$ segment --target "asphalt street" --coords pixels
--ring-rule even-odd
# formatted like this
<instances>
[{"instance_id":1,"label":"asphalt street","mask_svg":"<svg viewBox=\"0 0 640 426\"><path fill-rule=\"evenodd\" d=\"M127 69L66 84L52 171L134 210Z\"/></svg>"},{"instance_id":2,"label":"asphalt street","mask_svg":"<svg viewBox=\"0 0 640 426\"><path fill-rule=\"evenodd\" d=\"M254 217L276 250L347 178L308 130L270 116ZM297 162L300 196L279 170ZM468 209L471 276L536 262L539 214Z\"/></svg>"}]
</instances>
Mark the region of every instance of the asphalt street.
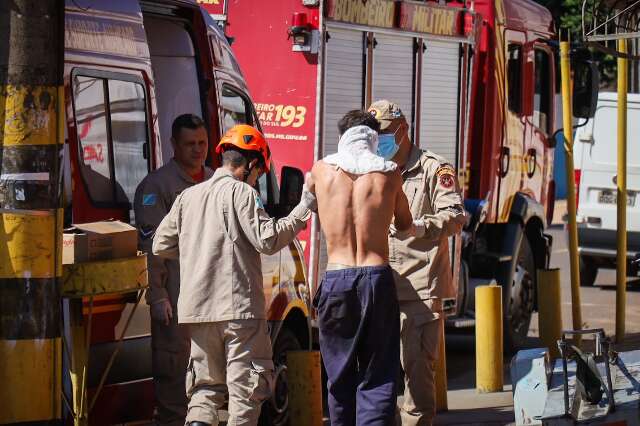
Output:
<instances>
[{"instance_id":1,"label":"asphalt street","mask_svg":"<svg viewBox=\"0 0 640 426\"><path fill-rule=\"evenodd\" d=\"M509 377L510 356L505 356L505 392L495 394L479 395L475 392L475 340L473 334L463 335L447 335L447 359L449 412L440 414L436 420L436 424L490 424L495 425L512 424L513 420L511 389ZM608 336L613 336L615 331L616 271L600 269L594 287L580 287L583 328L603 328ZM552 234L554 241L550 267L560 269L561 279L562 316L564 329L572 329L571 289L568 244L566 233L562 225L555 225L546 232ZM626 335L624 345L618 346L620 350L636 349L640 348L640 278L627 278L626 326ZM531 323L527 346L532 347L542 346L538 337L538 315L534 314Z\"/></svg>"}]
</instances>

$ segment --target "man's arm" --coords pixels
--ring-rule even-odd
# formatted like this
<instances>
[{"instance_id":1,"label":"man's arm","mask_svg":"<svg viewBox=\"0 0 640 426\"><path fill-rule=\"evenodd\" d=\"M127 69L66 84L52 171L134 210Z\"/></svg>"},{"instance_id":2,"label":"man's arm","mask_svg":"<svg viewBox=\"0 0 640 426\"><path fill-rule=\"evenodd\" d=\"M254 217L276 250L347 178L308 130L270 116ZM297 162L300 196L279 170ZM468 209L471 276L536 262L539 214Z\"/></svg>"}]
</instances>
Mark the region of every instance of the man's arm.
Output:
<instances>
[{"instance_id":1,"label":"man's arm","mask_svg":"<svg viewBox=\"0 0 640 426\"><path fill-rule=\"evenodd\" d=\"M432 211L436 213L429 215L424 215L417 220L417 236L423 238L430 240L438 240L459 233L466 222L466 218L459 186L454 168L448 164L441 164L432 172L426 174L426 187L430 189L429 195L432 205Z\"/></svg>"},{"instance_id":2,"label":"man's arm","mask_svg":"<svg viewBox=\"0 0 640 426\"><path fill-rule=\"evenodd\" d=\"M394 226L398 233L407 233L411 234L413 221L407 198L402 188L402 179L400 174L396 171L397 187L394 214Z\"/></svg>"},{"instance_id":3,"label":"man's arm","mask_svg":"<svg viewBox=\"0 0 640 426\"><path fill-rule=\"evenodd\" d=\"M147 303L151 305L164 299L168 300L168 293L166 289L166 282L168 278L168 271L165 259L159 258L152 253L152 249L153 237L157 227L168 212L169 207L165 205L163 198L160 195L160 188L149 179L145 179L136 190L134 201L134 211L138 233L138 245L140 250L147 253L149 288L146 294Z\"/></svg>"},{"instance_id":4,"label":"man's arm","mask_svg":"<svg viewBox=\"0 0 640 426\"><path fill-rule=\"evenodd\" d=\"M257 191L247 185L237 185L234 191L234 204L239 221L243 231L246 236L258 252L268 255L274 254L293 241L297 234L303 229L306 222L310 217L315 201L315 196L308 191L304 191L300 202L291 212L288 216L277 220L269 216L264 209L261 199Z\"/></svg>"},{"instance_id":5,"label":"man's arm","mask_svg":"<svg viewBox=\"0 0 640 426\"><path fill-rule=\"evenodd\" d=\"M179 219L182 195L181 193L174 202L169 213L163 219L157 229L153 238L153 254L168 259L179 259Z\"/></svg>"}]
</instances>

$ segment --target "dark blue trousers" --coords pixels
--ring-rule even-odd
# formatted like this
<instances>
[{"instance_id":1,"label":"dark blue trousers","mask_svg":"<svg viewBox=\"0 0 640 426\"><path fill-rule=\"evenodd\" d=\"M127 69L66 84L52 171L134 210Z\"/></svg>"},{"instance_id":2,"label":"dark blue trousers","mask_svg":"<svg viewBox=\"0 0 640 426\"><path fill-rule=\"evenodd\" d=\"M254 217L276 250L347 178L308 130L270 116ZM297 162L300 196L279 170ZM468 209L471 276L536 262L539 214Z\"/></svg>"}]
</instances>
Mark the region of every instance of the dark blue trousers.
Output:
<instances>
[{"instance_id":1,"label":"dark blue trousers","mask_svg":"<svg viewBox=\"0 0 640 426\"><path fill-rule=\"evenodd\" d=\"M392 270L389 266L376 266L327 271L314 301L317 310L320 335L320 348L324 365L328 375L329 411L332 425L385 426L394 424L396 401L396 381L400 367L399 310Z\"/></svg>"}]
</instances>

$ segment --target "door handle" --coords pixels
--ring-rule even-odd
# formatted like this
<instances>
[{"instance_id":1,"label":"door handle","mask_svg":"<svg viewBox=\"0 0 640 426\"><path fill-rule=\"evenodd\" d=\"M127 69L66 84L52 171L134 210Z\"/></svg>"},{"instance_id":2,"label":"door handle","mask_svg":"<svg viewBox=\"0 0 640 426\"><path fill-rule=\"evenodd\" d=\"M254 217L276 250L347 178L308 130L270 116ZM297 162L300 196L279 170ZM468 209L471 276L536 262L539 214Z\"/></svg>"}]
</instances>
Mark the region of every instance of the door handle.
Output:
<instances>
[{"instance_id":1,"label":"door handle","mask_svg":"<svg viewBox=\"0 0 640 426\"><path fill-rule=\"evenodd\" d=\"M505 177L508 173L508 172L510 165L510 149L507 147L502 147L501 149L500 162L500 177Z\"/></svg>"},{"instance_id":2,"label":"door handle","mask_svg":"<svg viewBox=\"0 0 640 426\"><path fill-rule=\"evenodd\" d=\"M537 167L537 153L536 149L529 149L527 152L527 174L528 178L532 178L535 174Z\"/></svg>"}]
</instances>

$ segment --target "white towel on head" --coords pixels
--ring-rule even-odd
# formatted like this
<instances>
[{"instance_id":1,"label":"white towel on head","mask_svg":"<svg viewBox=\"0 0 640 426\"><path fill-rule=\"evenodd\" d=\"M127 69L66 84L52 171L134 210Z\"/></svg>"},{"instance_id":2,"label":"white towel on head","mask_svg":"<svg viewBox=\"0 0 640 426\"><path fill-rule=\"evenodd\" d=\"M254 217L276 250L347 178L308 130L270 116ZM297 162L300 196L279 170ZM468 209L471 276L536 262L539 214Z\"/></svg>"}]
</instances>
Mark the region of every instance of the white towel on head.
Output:
<instances>
[{"instance_id":1,"label":"white towel on head","mask_svg":"<svg viewBox=\"0 0 640 426\"><path fill-rule=\"evenodd\" d=\"M378 136L377 132L367 126L356 126L349 129L342 135L338 144L338 152L327 156L323 160L325 163L335 165L346 172L359 175L374 172L388 172L396 170L397 164L391 161L387 161L382 157L377 155L378 141Z\"/></svg>"}]
</instances>

